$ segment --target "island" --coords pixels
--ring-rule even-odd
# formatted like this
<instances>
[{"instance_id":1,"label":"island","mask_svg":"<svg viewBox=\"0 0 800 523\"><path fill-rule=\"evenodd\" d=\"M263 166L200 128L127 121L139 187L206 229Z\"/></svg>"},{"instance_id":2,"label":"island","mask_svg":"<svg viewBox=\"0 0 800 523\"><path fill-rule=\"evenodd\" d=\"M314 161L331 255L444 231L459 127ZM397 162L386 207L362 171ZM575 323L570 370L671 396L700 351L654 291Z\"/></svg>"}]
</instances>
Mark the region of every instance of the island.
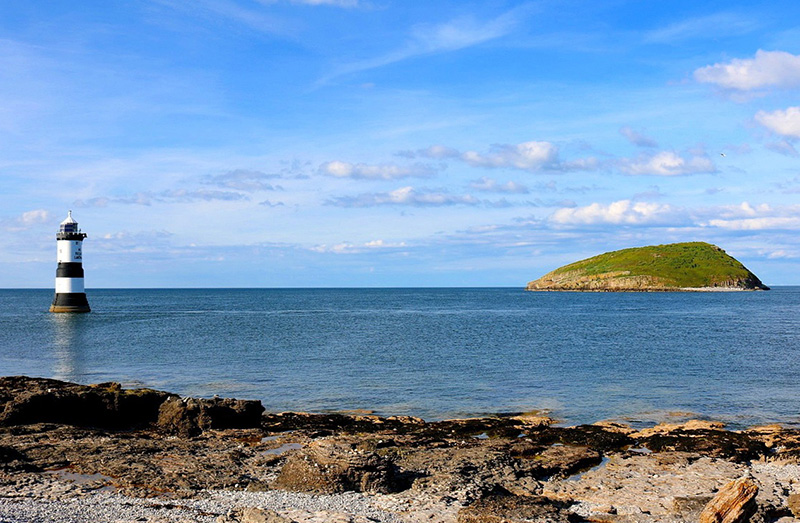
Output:
<instances>
[{"instance_id":1,"label":"island","mask_svg":"<svg viewBox=\"0 0 800 523\"><path fill-rule=\"evenodd\" d=\"M679 243L631 248L606 253L563 266L527 284L526 291L642 291L711 291L734 290L769 290L758 277L718 246L703 242L686 242Z\"/></svg>"}]
</instances>

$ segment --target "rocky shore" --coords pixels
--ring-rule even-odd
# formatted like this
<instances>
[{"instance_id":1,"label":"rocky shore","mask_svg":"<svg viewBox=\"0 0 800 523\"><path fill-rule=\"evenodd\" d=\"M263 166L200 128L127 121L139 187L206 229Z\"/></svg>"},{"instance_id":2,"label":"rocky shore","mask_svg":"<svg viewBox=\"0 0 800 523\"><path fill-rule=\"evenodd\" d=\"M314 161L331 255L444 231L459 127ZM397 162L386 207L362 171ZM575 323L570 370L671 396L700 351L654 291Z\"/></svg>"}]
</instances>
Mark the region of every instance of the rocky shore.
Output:
<instances>
[{"instance_id":1,"label":"rocky shore","mask_svg":"<svg viewBox=\"0 0 800 523\"><path fill-rule=\"evenodd\" d=\"M418 418L336 414L266 413L258 401L188 398L149 389L126 390L114 383L86 386L45 379L0 377L0 522L62 521L67 522L317 522L448 522L471 523L542 521L547 522L773 522L789 523L800 516L800 431L777 426L757 427L741 431L726 430L719 422L697 421L639 429L609 422L571 427L557 426L549 417L533 414L510 414L488 418L426 422Z\"/></svg>"}]
</instances>

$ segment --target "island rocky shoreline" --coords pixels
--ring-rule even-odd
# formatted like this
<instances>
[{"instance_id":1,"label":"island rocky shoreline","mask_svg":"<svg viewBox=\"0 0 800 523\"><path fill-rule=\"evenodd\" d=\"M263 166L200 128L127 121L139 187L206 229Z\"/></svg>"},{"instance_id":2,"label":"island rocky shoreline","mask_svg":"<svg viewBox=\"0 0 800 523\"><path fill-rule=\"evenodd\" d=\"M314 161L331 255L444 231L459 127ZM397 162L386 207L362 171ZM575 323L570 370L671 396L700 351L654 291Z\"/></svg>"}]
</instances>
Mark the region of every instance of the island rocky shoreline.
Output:
<instances>
[{"instance_id":1,"label":"island rocky shoreline","mask_svg":"<svg viewBox=\"0 0 800 523\"><path fill-rule=\"evenodd\" d=\"M258 400L185 398L151 389L124 389L118 384L81 385L54 380L16 376L0 378L0 521L99 521L306 522L426 521L471 523L540 521L559 522L791 522L800 516L800 430L774 425L729 431L719 422L697 420L638 429L612 421L564 428L538 413L516 413L484 418L428 422L414 417L346 414L266 413Z\"/></svg>"}]
</instances>

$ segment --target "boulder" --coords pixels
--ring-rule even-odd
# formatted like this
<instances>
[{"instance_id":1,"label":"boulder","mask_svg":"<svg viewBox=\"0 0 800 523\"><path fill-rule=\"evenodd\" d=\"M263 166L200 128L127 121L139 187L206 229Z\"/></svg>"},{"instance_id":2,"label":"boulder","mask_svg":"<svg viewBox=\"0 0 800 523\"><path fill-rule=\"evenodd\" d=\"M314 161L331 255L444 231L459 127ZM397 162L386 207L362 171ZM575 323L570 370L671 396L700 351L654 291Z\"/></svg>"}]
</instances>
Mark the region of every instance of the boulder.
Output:
<instances>
[{"instance_id":1,"label":"boulder","mask_svg":"<svg viewBox=\"0 0 800 523\"><path fill-rule=\"evenodd\" d=\"M196 436L207 429L256 428L260 426L261 416L265 409L259 400L239 400L228 398L201 399L197 398L180 398L174 395L162 403L158 411L157 422L158 427L164 431L186 437Z\"/></svg>"},{"instance_id":2,"label":"boulder","mask_svg":"<svg viewBox=\"0 0 800 523\"><path fill-rule=\"evenodd\" d=\"M331 494L349 491L377 493L386 493L398 490L395 474L394 465L391 460L372 451L359 449L356 441L322 439L313 442L305 448L294 453L288 457L274 485L279 488L295 491Z\"/></svg>"},{"instance_id":3,"label":"boulder","mask_svg":"<svg viewBox=\"0 0 800 523\"><path fill-rule=\"evenodd\" d=\"M538 523L570 523L576 517L566 510L562 504L540 496L488 496L460 510L457 519L457 523L526 523L534 521Z\"/></svg>"}]
</instances>

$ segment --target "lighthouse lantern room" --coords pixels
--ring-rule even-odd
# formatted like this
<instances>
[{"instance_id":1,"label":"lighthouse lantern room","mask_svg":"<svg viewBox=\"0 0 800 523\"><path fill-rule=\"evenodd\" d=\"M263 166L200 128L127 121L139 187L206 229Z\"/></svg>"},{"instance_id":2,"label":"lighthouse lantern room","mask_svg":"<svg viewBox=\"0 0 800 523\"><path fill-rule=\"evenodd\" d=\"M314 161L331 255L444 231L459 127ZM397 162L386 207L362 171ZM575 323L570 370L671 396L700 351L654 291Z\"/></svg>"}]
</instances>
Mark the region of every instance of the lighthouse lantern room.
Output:
<instances>
[{"instance_id":1,"label":"lighthouse lantern room","mask_svg":"<svg viewBox=\"0 0 800 523\"><path fill-rule=\"evenodd\" d=\"M55 283L55 297L49 310L54 313L71 312L91 312L84 288L84 274L82 266L82 241L88 235L80 231L78 224L72 217L70 210L68 216L60 225L59 231L56 235L57 243L57 258L58 264Z\"/></svg>"}]
</instances>

